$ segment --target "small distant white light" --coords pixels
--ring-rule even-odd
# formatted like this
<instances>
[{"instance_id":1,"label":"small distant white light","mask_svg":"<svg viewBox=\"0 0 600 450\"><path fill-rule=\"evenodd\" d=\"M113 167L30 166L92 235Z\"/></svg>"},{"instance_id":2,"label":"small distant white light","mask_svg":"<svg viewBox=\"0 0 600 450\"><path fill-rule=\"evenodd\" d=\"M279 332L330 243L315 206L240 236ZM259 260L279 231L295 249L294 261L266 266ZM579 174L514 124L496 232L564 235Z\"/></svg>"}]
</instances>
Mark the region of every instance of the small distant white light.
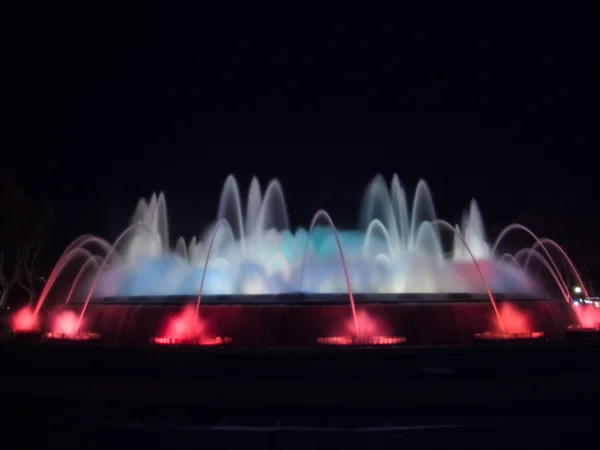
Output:
<instances>
[{"instance_id":1,"label":"small distant white light","mask_svg":"<svg viewBox=\"0 0 600 450\"><path fill-rule=\"evenodd\" d=\"M575 286L573 290L574 292L578 294L582 292L582 291L581 287L577 286Z\"/></svg>"},{"instance_id":2,"label":"small distant white light","mask_svg":"<svg viewBox=\"0 0 600 450\"><path fill-rule=\"evenodd\" d=\"M579 301L575 301L573 302L574 306L578 306L579 305Z\"/></svg>"}]
</instances>

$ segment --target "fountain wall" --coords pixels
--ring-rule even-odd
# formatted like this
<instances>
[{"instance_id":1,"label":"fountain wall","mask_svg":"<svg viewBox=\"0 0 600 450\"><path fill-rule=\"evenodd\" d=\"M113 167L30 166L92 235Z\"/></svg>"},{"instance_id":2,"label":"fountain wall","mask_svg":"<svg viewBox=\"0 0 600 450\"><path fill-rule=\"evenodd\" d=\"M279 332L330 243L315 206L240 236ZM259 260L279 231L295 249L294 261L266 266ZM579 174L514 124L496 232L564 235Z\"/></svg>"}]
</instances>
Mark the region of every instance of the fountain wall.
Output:
<instances>
[{"instance_id":1,"label":"fountain wall","mask_svg":"<svg viewBox=\"0 0 600 450\"><path fill-rule=\"evenodd\" d=\"M206 304L201 307L201 319L207 326L206 332L214 336L231 337L233 347L294 347L315 346L319 337L352 334L351 313L348 305L283 305L279 304L263 305L214 305ZM367 314L370 319L378 323L379 333L387 335L405 336L409 345L466 345L472 343L474 334L494 328L496 320L490 303L483 301L429 302L407 302L397 303L376 303L357 305L358 315ZM105 343L111 345L147 345L152 337L160 334L169 319L182 311L182 305L154 304L121 305L113 304L92 305L88 308L84 328L100 332ZM562 339L567 326L575 321L571 306L562 301L548 300L522 300L509 302L526 316L533 330L543 331L549 340ZM53 308L53 314L64 310L65 306Z\"/></svg>"}]
</instances>

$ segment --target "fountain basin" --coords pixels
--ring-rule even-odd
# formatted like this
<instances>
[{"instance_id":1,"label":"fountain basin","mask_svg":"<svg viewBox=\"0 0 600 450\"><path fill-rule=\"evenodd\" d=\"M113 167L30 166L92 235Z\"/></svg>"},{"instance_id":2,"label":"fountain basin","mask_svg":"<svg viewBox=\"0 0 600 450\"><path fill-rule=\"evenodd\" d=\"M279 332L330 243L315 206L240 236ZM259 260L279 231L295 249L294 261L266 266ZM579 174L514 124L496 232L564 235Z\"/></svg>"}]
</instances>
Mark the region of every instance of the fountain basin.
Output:
<instances>
[{"instance_id":1,"label":"fountain basin","mask_svg":"<svg viewBox=\"0 0 600 450\"><path fill-rule=\"evenodd\" d=\"M355 335L347 295L332 295L328 297L298 299L279 296L259 300L245 297L228 298L226 303L218 303L221 299L207 297L202 309L202 325L195 336L206 338L231 337L230 346L260 348L322 347L326 345L318 343L319 338L342 337L346 340ZM366 313L378 325L371 330L363 322L361 336L405 337L410 346L465 345L473 344L473 335L484 330L493 330L496 324L489 302L485 299L439 298L413 297L391 299L383 297L357 298L359 313ZM100 299L89 305L85 327L101 334L103 343L113 346L143 346L151 344L178 345L192 335L186 327L179 331L168 328L172 319L181 315L182 307L195 299L187 297L157 297L151 298ZM567 326L576 320L571 307L562 300L526 299L512 303L529 318L529 330L542 330L549 341L563 340ZM77 311L78 305L68 307L58 306L51 312L51 317L60 314L68 308Z\"/></svg>"},{"instance_id":2,"label":"fountain basin","mask_svg":"<svg viewBox=\"0 0 600 450\"><path fill-rule=\"evenodd\" d=\"M232 341L230 337L220 338L222 337L202 337L190 338L168 337L153 337L149 340L152 344L161 345L188 346L218 346L230 344Z\"/></svg>"},{"instance_id":3,"label":"fountain basin","mask_svg":"<svg viewBox=\"0 0 600 450\"><path fill-rule=\"evenodd\" d=\"M486 331L481 333L475 333L474 337L476 341L485 342L510 342L533 341L545 341L546 339L544 333L539 331L533 332L519 332L515 333L497 332Z\"/></svg>"},{"instance_id":4,"label":"fountain basin","mask_svg":"<svg viewBox=\"0 0 600 450\"><path fill-rule=\"evenodd\" d=\"M16 341L40 341L42 338L42 331L40 327L34 326L35 327L16 329L12 330L11 334L11 338Z\"/></svg>"},{"instance_id":5,"label":"fountain basin","mask_svg":"<svg viewBox=\"0 0 600 450\"><path fill-rule=\"evenodd\" d=\"M589 327L581 325L569 325L566 330L565 335L567 339L579 339L600 338L600 326Z\"/></svg>"},{"instance_id":6,"label":"fountain basin","mask_svg":"<svg viewBox=\"0 0 600 450\"><path fill-rule=\"evenodd\" d=\"M367 336L363 337L349 336L330 336L328 337L321 337L317 339L317 343L321 345L346 346L365 346L396 345L400 345L406 343L406 338L402 336Z\"/></svg>"},{"instance_id":7,"label":"fountain basin","mask_svg":"<svg viewBox=\"0 0 600 450\"><path fill-rule=\"evenodd\" d=\"M64 342L101 342L101 336L99 333L83 331L79 331L75 333L63 333L49 332L44 335L44 340Z\"/></svg>"}]
</instances>

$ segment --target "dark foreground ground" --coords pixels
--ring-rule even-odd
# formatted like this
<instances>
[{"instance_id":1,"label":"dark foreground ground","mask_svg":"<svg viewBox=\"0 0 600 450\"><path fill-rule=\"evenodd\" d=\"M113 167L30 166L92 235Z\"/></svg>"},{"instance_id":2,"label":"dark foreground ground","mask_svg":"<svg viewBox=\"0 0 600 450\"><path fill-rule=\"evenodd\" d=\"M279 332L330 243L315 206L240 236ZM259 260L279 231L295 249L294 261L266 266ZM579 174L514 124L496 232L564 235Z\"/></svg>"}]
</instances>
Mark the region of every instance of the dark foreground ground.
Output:
<instances>
[{"instance_id":1,"label":"dark foreground ground","mask_svg":"<svg viewBox=\"0 0 600 450\"><path fill-rule=\"evenodd\" d=\"M590 342L463 347L409 348L259 350L214 348L131 348L85 345L0 343L0 399L5 415L1 426L2 442L14 442L24 449L39 443L48 448L68 449L153 448L345 449L436 448L468 449L557 448L597 448L600 389L600 342Z\"/></svg>"}]
</instances>

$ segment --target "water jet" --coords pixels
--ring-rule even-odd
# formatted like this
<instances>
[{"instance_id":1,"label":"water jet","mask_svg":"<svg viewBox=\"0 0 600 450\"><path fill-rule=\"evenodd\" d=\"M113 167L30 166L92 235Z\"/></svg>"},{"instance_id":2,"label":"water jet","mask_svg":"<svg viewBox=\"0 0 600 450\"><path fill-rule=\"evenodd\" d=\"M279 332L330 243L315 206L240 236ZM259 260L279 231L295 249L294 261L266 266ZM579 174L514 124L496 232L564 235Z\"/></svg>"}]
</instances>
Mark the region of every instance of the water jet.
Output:
<instances>
[{"instance_id":1,"label":"water jet","mask_svg":"<svg viewBox=\"0 0 600 450\"><path fill-rule=\"evenodd\" d=\"M139 200L129 227L111 244L96 236L85 235L72 242L59 259L32 314L36 321L43 305L58 294L58 286L69 278L71 269L79 269L65 290L67 308L80 311L72 331L51 330L46 339L88 339L79 334L84 319L107 340L134 339L159 345L352 345L357 346L413 344L428 342L427 334L436 335L432 342L458 341L462 332L482 342L544 339L550 325L538 326L546 313L526 305L555 301L546 288L558 289L566 304L570 304L563 276L548 249L557 251L580 283L575 266L559 245L518 224L505 228L493 245L488 242L478 204L472 200L460 223L452 224L437 217L429 187L424 181L419 182L411 203L396 174L388 187L383 177L378 175L366 189L359 228L339 229L328 212L318 209L308 228L290 229L283 189L277 180L270 181L264 194L257 179L253 179L244 205L236 178L227 177L218 205L216 221L204 233L189 239L180 236L171 247L165 194ZM501 241L513 230L525 231L535 239L533 247L498 257L495 253ZM500 311L507 303L527 307L519 314L533 318L536 326L516 330ZM383 324L382 329L364 330L359 315L373 313ZM535 277L528 262L534 258L543 265L547 279ZM463 313L473 304L487 298L489 311ZM556 325L564 335L562 308L551 306L557 310ZM335 325L349 322L349 327L335 330ZM44 319L40 313L40 327L32 330L41 333ZM581 324L566 333L582 332ZM441 228L453 231L451 236L442 235ZM323 218L325 226L316 223Z\"/></svg>"}]
</instances>

